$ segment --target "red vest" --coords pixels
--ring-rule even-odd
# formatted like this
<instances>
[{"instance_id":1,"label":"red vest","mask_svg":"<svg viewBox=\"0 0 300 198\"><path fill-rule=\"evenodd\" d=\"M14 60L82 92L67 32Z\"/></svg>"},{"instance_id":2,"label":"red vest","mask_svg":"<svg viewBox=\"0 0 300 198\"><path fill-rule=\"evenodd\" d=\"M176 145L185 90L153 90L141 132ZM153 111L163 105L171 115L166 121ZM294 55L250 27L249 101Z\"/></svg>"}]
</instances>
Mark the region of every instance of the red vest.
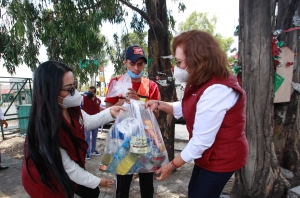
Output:
<instances>
[{"instance_id":1,"label":"red vest","mask_svg":"<svg viewBox=\"0 0 300 198\"><path fill-rule=\"evenodd\" d=\"M197 103L205 90L210 86L216 84L221 84L230 87L241 95L235 105L231 109L227 111L223 121L217 134L214 142L210 148L204 151L201 158L194 160L195 164L207 170L217 172L228 172L235 171L244 166L247 160L248 152L248 144L244 130L246 121L245 110L246 112L246 95L244 90L239 85L235 76L231 75L228 79L221 80L213 77L202 85L193 89L186 88L182 104L183 114L186 121L186 125L190 136L189 138L192 138L193 134L192 134L195 117Z\"/></svg>"},{"instance_id":2,"label":"red vest","mask_svg":"<svg viewBox=\"0 0 300 198\"><path fill-rule=\"evenodd\" d=\"M150 80L146 78L141 77L141 80L140 85L137 91L137 95L141 98L139 98L140 101L144 101L144 102L148 101L150 94ZM114 79L117 80L121 78L123 76L119 76Z\"/></svg>"},{"instance_id":3,"label":"red vest","mask_svg":"<svg viewBox=\"0 0 300 198\"><path fill-rule=\"evenodd\" d=\"M84 95L83 98L83 103L82 108L87 114L92 115L99 113L100 109L101 100L100 99L96 97L93 99L90 98Z\"/></svg>"},{"instance_id":4,"label":"red vest","mask_svg":"<svg viewBox=\"0 0 300 198\"><path fill-rule=\"evenodd\" d=\"M71 117L73 125L69 124L64 118L64 121L69 127L74 135L76 140L80 146L79 147L79 151L78 156L75 149L75 145L71 141L69 133L61 128L59 134L59 146L67 151L70 158L77 163L80 167L84 168L86 151L88 147L85 138L83 122L81 112L79 107L69 108L69 113ZM29 195L33 198L42 198L40 197L47 198L65 198L66 196L63 191L61 186L52 178L52 181L54 185L53 191L44 184L42 182L39 175L37 170L33 162L28 155L27 139L25 145L25 155L24 162L22 168L22 183L25 189ZM33 178L33 180L27 171L28 168ZM26 158L29 158L27 163L26 165Z\"/></svg>"}]
</instances>

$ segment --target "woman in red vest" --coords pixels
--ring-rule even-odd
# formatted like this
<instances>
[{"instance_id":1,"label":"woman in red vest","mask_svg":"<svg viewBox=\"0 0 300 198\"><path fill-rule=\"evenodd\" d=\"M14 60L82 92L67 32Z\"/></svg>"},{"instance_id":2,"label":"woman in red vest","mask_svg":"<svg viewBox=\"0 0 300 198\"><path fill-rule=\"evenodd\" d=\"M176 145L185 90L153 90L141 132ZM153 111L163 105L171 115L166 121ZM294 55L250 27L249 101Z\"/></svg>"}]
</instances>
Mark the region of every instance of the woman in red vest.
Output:
<instances>
[{"instance_id":1,"label":"woman in red vest","mask_svg":"<svg viewBox=\"0 0 300 198\"><path fill-rule=\"evenodd\" d=\"M117 116L120 110L125 110L123 107L117 106L109 108L97 114L91 116L80 110L81 96L75 87L72 69L63 63L55 61L48 61L41 64L35 71L33 89L32 104L29 121L24 150L25 150L24 161L22 169L22 181L24 188L30 196L38 198L45 197L49 198L53 197L58 198L73 197L75 193L81 197L91 197L98 198L99 194L99 186L112 187L113 180L97 177L85 170L85 158L88 146L85 140L84 129L93 129L111 121Z\"/></svg>"},{"instance_id":2,"label":"woman in red vest","mask_svg":"<svg viewBox=\"0 0 300 198\"><path fill-rule=\"evenodd\" d=\"M189 134L189 141L186 147L168 164L160 168L156 173L160 175L156 178L159 180L165 180L171 173L174 169L178 168L188 162L194 160L194 167L188 188L188 198L194 198L198 197L205 198L219 198L224 187L235 171L243 167L247 161L248 149L248 144L244 130L246 118L245 114L246 104L246 96L245 92L239 85L235 76L231 75L228 69L228 65L226 54L221 50L217 41L208 33L198 30L193 30L183 33L174 38L172 49L175 55L176 66L174 70L174 77L181 82L186 82L186 87L182 101L178 102L170 103L152 100L147 102L145 106L150 106L152 110L158 109L173 115L177 119L184 116Z\"/></svg>"}]
</instances>

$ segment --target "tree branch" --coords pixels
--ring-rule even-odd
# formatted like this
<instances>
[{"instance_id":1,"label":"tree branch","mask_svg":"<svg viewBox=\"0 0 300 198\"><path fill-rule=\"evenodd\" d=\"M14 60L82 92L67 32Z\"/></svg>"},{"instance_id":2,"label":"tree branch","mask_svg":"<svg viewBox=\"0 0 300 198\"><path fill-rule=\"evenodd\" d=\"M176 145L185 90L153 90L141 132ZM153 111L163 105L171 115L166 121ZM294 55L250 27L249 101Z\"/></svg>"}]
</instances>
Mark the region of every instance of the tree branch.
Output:
<instances>
[{"instance_id":1,"label":"tree branch","mask_svg":"<svg viewBox=\"0 0 300 198\"><path fill-rule=\"evenodd\" d=\"M119 0L120 2L133 10L139 13L141 16L142 17L149 23L149 18L147 14L147 13L144 12L131 4L123 0Z\"/></svg>"}]
</instances>

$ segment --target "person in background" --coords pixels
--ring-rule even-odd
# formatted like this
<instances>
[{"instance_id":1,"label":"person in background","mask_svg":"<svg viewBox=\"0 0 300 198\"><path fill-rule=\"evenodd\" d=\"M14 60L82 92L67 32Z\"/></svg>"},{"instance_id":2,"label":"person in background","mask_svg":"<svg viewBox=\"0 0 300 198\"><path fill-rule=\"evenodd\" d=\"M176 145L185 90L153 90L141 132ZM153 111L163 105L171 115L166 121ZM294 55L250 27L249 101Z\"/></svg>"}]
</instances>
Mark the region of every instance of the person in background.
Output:
<instances>
[{"instance_id":1,"label":"person in background","mask_svg":"<svg viewBox=\"0 0 300 198\"><path fill-rule=\"evenodd\" d=\"M49 197L61 198L72 197L76 194L81 197L98 198L100 192L98 186L107 187L111 187L114 181L110 179L102 178L97 177L85 170L85 158L88 146L85 140L84 129L92 129L114 120L121 110L125 110L125 108L118 106L111 107L94 115L89 115L80 109L81 97L75 86L72 68L63 63L55 61L46 61L38 66L34 74L32 104L24 148L24 160L22 168L22 183L26 191L32 198Z\"/></svg>"},{"instance_id":2,"label":"person in background","mask_svg":"<svg viewBox=\"0 0 300 198\"><path fill-rule=\"evenodd\" d=\"M0 109L0 114L1 126L2 128L4 124L6 129L8 126L8 124L4 117L4 114L1 108ZM2 166L1 161L1 149L0 151L0 170L4 170L10 168L7 166Z\"/></svg>"},{"instance_id":3,"label":"person in background","mask_svg":"<svg viewBox=\"0 0 300 198\"><path fill-rule=\"evenodd\" d=\"M142 77L143 70L147 62L144 50L138 46L130 46L126 52L126 56L124 61L125 67L126 65L128 75L131 77L132 84L132 88L128 89L127 97L137 100L146 101L150 99L155 100L160 100L160 93L158 87L156 83L148 79ZM154 194L153 179L153 173L139 173L139 179L141 198L152 198ZM130 187L133 176L132 174L130 175L117 175L117 181L116 198L129 198L129 193ZM123 105L125 100L117 97L111 98L106 97L105 101L106 103L106 107ZM117 81L118 77L111 79L108 90L111 90L111 86L113 81Z\"/></svg>"},{"instance_id":4,"label":"person in background","mask_svg":"<svg viewBox=\"0 0 300 198\"><path fill-rule=\"evenodd\" d=\"M90 86L88 91L82 98L82 105L81 103L82 110L84 110L87 114L92 115L94 115L100 112L101 110L101 106L100 108L101 101L100 99L96 97L96 89L94 86ZM96 150L96 143L98 132L98 126L97 128L89 130L85 130L85 138L88 144L87 154L86 155L86 159L90 159L90 155L98 155L102 154L100 153ZM90 133L92 133L92 142L91 141L90 138ZM91 145L91 147L90 148L90 143L93 143Z\"/></svg>"},{"instance_id":5,"label":"person in background","mask_svg":"<svg viewBox=\"0 0 300 198\"><path fill-rule=\"evenodd\" d=\"M198 30L193 30L182 33L174 38L172 48L175 56L176 66L174 69L174 76L180 83L187 82L182 101L171 103L155 100L148 101L145 105L153 110L157 109L173 115L175 118L179 118L183 115L186 121L186 126L189 133L189 141L186 147L169 163L161 167L156 173L160 174L156 179L163 180L167 179L173 170L178 168L190 161L194 159L194 166L188 188L188 197L193 198L197 197L206 198L219 198L224 187L235 171L243 167L247 161L248 151L248 144L244 130L246 119L246 96L245 91L239 86L236 77L229 73L227 58L226 54L221 50L217 41L208 33Z\"/></svg>"}]
</instances>

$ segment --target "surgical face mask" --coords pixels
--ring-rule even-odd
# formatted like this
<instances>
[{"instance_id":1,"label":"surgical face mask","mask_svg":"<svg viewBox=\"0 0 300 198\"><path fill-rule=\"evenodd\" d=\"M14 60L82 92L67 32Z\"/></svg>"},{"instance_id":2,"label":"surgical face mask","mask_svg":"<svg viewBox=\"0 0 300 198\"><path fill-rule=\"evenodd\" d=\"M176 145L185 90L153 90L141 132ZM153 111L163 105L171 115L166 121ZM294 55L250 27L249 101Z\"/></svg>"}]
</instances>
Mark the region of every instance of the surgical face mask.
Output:
<instances>
[{"instance_id":1,"label":"surgical face mask","mask_svg":"<svg viewBox=\"0 0 300 198\"><path fill-rule=\"evenodd\" d=\"M141 72L141 73L137 75L132 72L129 70L127 70L128 75L132 78L136 79L140 78L143 74L143 72Z\"/></svg>"},{"instance_id":2,"label":"surgical face mask","mask_svg":"<svg viewBox=\"0 0 300 198\"><path fill-rule=\"evenodd\" d=\"M174 70L174 77L181 83L182 83L186 82L189 76L189 73L186 71L187 67L184 69L178 68L180 67L175 67Z\"/></svg>"},{"instance_id":3,"label":"surgical face mask","mask_svg":"<svg viewBox=\"0 0 300 198\"><path fill-rule=\"evenodd\" d=\"M92 98L94 97L94 94L89 92L85 95L87 95L87 97Z\"/></svg>"},{"instance_id":4,"label":"surgical face mask","mask_svg":"<svg viewBox=\"0 0 300 198\"><path fill-rule=\"evenodd\" d=\"M81 103L81 96L79 92L75 89L75 92L73 96L71 96L70 92L69 95L68 95L64 98L63 98L59 96L59 97L63 99L63 103L61 104L62 103L58 103L60 104L65 108L75 107L80 105Z\"/></svg>"}]
</instances>

